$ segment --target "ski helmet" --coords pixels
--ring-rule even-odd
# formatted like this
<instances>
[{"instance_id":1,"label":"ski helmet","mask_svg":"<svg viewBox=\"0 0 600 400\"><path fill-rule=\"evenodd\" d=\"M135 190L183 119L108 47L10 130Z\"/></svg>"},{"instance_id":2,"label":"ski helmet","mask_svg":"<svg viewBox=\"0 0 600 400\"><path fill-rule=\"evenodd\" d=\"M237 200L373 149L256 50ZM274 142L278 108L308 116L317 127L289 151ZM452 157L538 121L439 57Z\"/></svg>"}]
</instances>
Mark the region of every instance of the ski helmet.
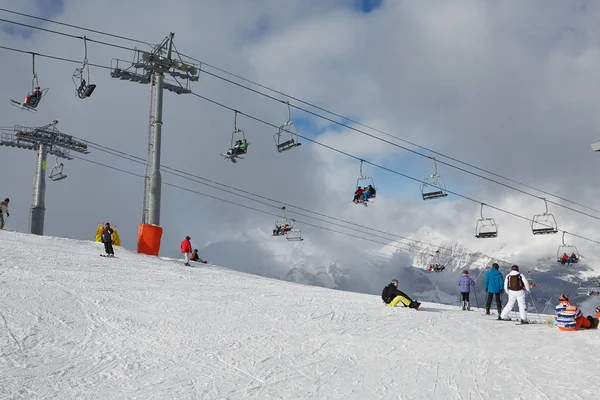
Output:
<instances>
[{"instance_id":1,"label":"ski helmet","mask_svg":"<svg viewBox=\"0 0 600 400\"><path fill-rule=\"evenodd\" d=\"M7 203L11 202L10 201L9 198L6 198L4 201Z\"/></svg>"},{"instance_id":2,"label":"ski helmet","mask_svg":"<svg viewBox=\"0 0 600 400\"><path fill-rule=\"evenodd\" d=\"M566 293L564 293L559 296L559 301L568 301L569 299L569 295Z\"/></svg>"},{"instance_id":3,"label":"ski helmet","mask_svg":"<svg viewBox=\"0 0 600 400\"><path fill-rule=\"evenodd\" d=\"M392 281L390 282L394 283L398 283L400 282L396 279L392 279Z\"/></svg>"},{"instance_id":4,"label":"ski helmet","mask_svg":"<svg viewBox=\"0 0 600 400\"><path fill-rule=\"evenodd\" d=\"M511 268L511 271L519 271L519 267L517 265L513 265Z\"/></svg>"},{"instance_id":5,"label":"ski helmet","mask_svg":"<svg viewBox=\"0 0 600 400\"><path fill-rule=\"evenodd\" d=\"M499 269L499 264L497 263L493 263L492 266L493 268L498 269Z\"/></svg>"}]
</instances>

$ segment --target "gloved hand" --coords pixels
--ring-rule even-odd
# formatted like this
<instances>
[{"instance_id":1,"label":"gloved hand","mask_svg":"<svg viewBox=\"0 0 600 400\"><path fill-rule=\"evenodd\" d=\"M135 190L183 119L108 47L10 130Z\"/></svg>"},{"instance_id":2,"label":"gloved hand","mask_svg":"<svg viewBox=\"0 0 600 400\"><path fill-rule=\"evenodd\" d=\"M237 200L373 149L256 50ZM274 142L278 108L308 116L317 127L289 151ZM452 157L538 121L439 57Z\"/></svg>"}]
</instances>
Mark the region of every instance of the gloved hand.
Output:
<instances>
[{"instance_id":1,"label":"gloved hand","mask_svg":"<svg viewBox=\"0 0 600 400\"><path fill-rule=\"evenodd\" d=\"M7 217L9 217L9 213L8 212L6 213Z\"/></svg>"}]
</instances>

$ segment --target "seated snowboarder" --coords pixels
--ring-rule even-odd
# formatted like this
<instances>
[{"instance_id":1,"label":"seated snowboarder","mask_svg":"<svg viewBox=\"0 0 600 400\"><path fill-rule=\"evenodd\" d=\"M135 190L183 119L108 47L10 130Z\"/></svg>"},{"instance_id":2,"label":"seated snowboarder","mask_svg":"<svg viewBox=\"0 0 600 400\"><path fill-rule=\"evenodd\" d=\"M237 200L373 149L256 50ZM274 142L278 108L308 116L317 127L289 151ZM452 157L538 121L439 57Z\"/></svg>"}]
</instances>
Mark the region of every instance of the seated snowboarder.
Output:
<instances>
[{"instance_id":1,"label":"seated snowboarder","mask_svg":"<svg viewBox=\"0 0 600 400\"><path fill-rule=\"evenodd\" d=\"M578 260L577 255L574 253L573 252L569 258L571 262L572 261L573 262Z\"/></svg>"},{"instance_id":2,"label":"seated snowboarder","mask_svg":"<svg viewBox=\"0 0 600 400\"><path fill-rule=\"evenodd\" d=\"M199 257L198 253L198 249L194 249L190 256L190 261L195 261L205 263L207 263L208 262L204 260Z\"/></svg>"},{"instance_id":3,"label":"seated snowboarder","mask_svg":"<svg viewBox=\"0 0 600 400\"><path fill-rule=\"evenodd\" d=\"M598 327L598 318L594 318L590 316L585 317L577 306L569 301L569 295L565 293L559 296L559 304L555 307L556 313L556 324L559 330L564 331L575 331L580 328L589 329L594 329Z\"/></svg>"},{"instance_id":4,"label":"seated snowboarder","mask_svg":"<svg viewBox=\"0 0 600 400\"><path fill-rule=\"evenodd\" d=\"M365 190L365 199L371 198L375 198L376 196L376 192L375 188L371 185L369 184Z\"/></svg>"},{"instance_id":5,"label":"seated snowboarder","mask_svg":"<svg viewBox=\"0 0 600 400\"><path fill-rule=\"evenodd\" d=\"M568 260L569 262L569 257L565 252L561 258L561 263L563 264L567 263Z\"/></svg>"},{"instance_id":6,"label":"seated snowboarder","mask_svg":"<svg viewBox=\"0 0 600 400\"><path fill-rule=\"evenodd\" d=\"M420 303L411 299L409 296L397 288L398 286L398 279L393 279L390 284L385 287L382 292L382 299L387 306L394 307L401 303L406 307L413 308L418 310Z\"/></svg>"},{"instance_id":7,"label":"seated snowboarder","mask_svg":"<svg viewBox=\"0 0 600 400\"><path fill-rule=\"evenodd\" d=\"M240 140L236 140L236 141L233 148L229 149L227 153L229 155L236 155L240 153L240 147L242 143L242 141Z\"/></svg>"},{"instance_id":8,"label":"seated snowboarder","mask_svg":"<svg viewBox=\"0 0 600 400\"><path fill-rule=\"evenodd\" d=\"M238 149L238 154L246 154L247 152L248 143L246 139L244 139L241 143Z\"/></svg>"}]
</instances>

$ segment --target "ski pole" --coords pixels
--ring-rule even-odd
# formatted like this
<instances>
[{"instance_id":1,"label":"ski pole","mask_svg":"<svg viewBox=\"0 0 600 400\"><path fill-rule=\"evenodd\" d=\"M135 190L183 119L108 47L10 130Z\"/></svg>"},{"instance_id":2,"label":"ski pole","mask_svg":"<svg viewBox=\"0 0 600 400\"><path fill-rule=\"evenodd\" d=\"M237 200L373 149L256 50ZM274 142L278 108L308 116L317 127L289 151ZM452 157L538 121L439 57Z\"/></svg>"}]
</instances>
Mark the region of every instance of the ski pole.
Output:
<instances>
[{"instance_id":1,"label":"ski pole","mask_svg":"<svg viewBox=\"0 0 600 400\"><path fill-rule=\"evenodd\" d=\"M534 301L530 291L528 291L528 293L530 297L532 303L538 317L539 322L542 323L541 318Z\"/></svg>"},{"instance_id":2,"label":"ski pole","mask_svg":"<svg viewBox=\"0 0 600 400\"><path fill-rule=\"evenodd\" d=\"M478 309L480 308L477 295L477 291L474 286L474 292L476 303L476 305Z\"/></svg>"}]
</instances>

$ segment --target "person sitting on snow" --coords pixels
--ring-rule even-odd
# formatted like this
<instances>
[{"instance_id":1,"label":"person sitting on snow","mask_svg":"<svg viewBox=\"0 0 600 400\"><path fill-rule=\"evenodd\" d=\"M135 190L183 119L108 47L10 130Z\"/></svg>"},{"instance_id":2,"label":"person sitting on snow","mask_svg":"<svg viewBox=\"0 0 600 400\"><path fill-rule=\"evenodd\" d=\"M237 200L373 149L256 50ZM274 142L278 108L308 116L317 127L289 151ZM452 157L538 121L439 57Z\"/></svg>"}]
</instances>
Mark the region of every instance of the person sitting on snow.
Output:
<instances>
[{"instance_id":1,"label":"person sitting on snow","mask_svg":"<svg viewBox=\"0 0 600 400\"><path fill-rule=\"evenodd\" d=\"M390 284L385 287L382 292L382 298L384 302L387 306L394 307L401 303L406 307L417 309L419 308L420 304L419 302L413 300L406 294L397 288L399 283L397 279L393 279Z\"/></svg>"},{"instance_id":2,"label":"person sitting on snow","mask_svg":"<svg viewBox=\"0 0 600 400\"><path fill-rule=\"evenodd\" d=\"M208 262L204 260L199 257L198 253L198 249L194 249L190 256L190 261L195 261L205 263L207 263Z\"/></svg>"},{"instance_id":3,"label":"person sitting on snow","mask_svg":"<svg viewBox=\"0 0 600 400\"><path fill-rule=\"evenodd\" d=\"M556 324L559 330L564 331L575 331L580 328L589 329L598 328L598 318L594 318L590 316L585 317L577 306L569 301L569 295L565 293L559 296L559 304L555 307L556 313Z\"/></svg>"}]
</instances>

